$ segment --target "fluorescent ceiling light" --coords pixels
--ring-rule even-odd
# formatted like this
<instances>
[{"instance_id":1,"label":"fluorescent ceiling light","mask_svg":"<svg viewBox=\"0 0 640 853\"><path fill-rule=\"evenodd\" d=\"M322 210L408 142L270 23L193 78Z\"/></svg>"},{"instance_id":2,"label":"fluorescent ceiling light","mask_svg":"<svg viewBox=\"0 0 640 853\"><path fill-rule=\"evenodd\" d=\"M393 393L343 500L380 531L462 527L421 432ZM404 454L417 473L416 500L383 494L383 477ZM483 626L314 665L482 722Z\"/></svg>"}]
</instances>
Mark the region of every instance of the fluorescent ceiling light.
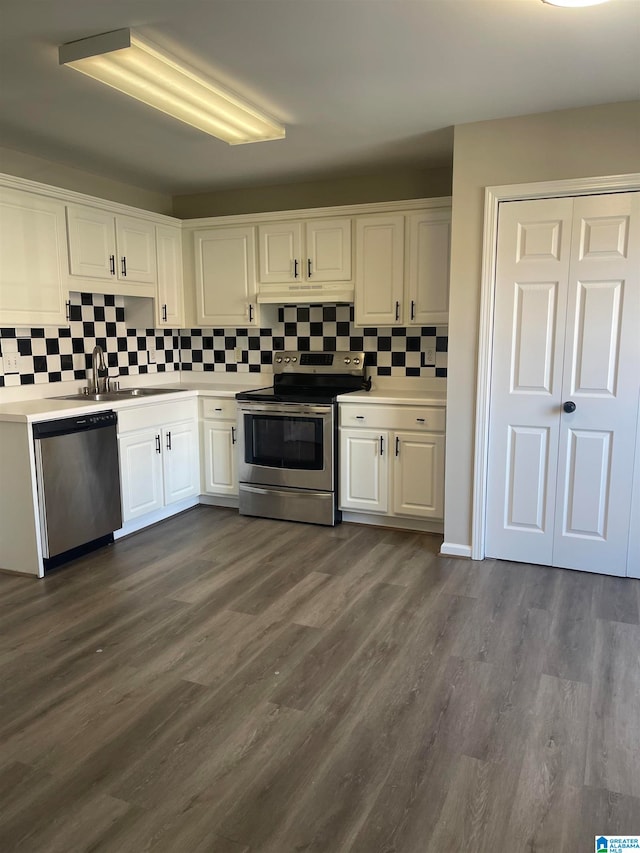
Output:
<instances>
[{"instance_id":1,"label":"fluorescent ceiling light","mask_svg":"<svg viewBox=\"0 0 640 853\"><path fill-rule=\"evenodd\" d=\"M584 7L602 4L610 0L541 0L545 3L551 5L565 7Z\"/></svg>"},{"instance_id":2,"label":"fluorescent ceiling light","mask_svg":"<svg viewBox=\"0 0 640 853\"><path fill-rule=\"evenodd\" d=\"M125 28L62 45L59 49L59 62L69 66L179 120L233 145L285 138L285 128L262 112L221 87L198 76Z\"/></svg>"}]
</instances>

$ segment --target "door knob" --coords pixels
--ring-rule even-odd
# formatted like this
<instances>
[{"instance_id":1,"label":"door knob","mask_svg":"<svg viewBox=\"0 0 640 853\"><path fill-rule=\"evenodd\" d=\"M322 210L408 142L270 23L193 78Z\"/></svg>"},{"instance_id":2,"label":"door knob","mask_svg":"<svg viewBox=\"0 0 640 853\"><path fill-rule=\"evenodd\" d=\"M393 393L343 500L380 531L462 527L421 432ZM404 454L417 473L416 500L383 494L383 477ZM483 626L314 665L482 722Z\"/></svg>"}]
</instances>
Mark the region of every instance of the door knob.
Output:
<instances>
[{"instance_id":1,"label":"door knob","mask_svg":"<svg viewBox=\"0 0 640 853\"><path fill-rule=\"evenodd\" d=\"M572 401L567 401L563 404L563 408L566 413L573 413L576 409L576 404Z\"/></svg>"}]
</instances>

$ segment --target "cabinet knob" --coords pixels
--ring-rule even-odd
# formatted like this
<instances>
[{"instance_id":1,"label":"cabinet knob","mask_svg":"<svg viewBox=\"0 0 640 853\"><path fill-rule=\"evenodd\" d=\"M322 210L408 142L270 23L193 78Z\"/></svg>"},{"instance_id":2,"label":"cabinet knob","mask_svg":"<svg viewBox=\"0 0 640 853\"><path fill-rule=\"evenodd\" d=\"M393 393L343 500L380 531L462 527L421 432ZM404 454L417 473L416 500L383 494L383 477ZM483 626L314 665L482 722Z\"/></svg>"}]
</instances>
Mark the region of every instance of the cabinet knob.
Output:
<instances>
[{"instance_id":1,"label":"cabinet knob","mask_svg":"<svg viewBox=\"0 0 640 853\"><path fill-rule=\"evenodd\" d=\"M344 363L347 365L351 363L351 359L349 357L345 357L344 359Z\"/></svg>"}]
</instances>

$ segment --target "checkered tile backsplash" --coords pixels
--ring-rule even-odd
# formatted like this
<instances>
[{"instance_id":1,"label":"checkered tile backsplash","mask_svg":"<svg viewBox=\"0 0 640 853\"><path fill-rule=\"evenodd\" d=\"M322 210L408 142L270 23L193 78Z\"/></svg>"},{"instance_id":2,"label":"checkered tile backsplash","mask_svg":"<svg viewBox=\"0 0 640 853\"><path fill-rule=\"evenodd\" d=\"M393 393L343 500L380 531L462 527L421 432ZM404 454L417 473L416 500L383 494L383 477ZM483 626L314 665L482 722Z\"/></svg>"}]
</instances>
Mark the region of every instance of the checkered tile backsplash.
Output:
<instances>
[{"instance_id":1,"label":"checkered tile backsplash","mask_svg":"<svg viewBox=\"0 0 640 853\"><path fill-rule=\"evenodd\" d=\"M180 344L182 369L196 371L259 372L262 365L271 365L275 350L324 351L344 350L364 351L371 374L382 376L437 377L445 378L447 374L448 327L384 328L356 328L353 323L353 305L334 305L288 306L278 309L278 322L273 328L247 329L192 329L181 332ZM242 351L242 363L236 363L235 350Z\"/></svg>"},{"instance_id":2,"label":"checkered tile backsplash","mask_svg":"<svg viewBox=\"0 0 640 853\"><path fill-rule=\"evenodd\" d=\"M0 328L0 355L6 356L8 352L18 350L19 373L7 373L4 357L3 362L4 373L0 373L0 387L73 380L87 380L91 374L91 357L94 346L100 345L104 350L111 377L154 372L162 373L179 369L179 330L132 329L126 326L123 297L83 293L70 293L70 322L68 327L54 328ZM156 364L148 364L148 350L156 350Z\"/></svg>"},{"instance_id":3,"label":"checkered tile backsplash","mask_svg":"<svg viewBox=\"0 0 640 853\"><path fill-rule=\"evenodd\" d=\"M397 328L356 328L353 324L353 305L318 305L278 308L278 322L271 328L163 330L127 328L123 297L71 292L70 325L62 328L0 328L0 355L19 350L19 373L0 373L0 386L25 385L70 380L87 380L90 374L92 350L97 343L104 349L112 377L153 372L163 373L181 369L191 371L260 372L262 366L272 364L274 351L285 349L315 351L352 350L365 352L370 374L384 376L447 377L447 327ZM156 350L156 364L148 364L147 352ZM236 362L236 350L241 350L241 361Z\"/></svg>"}]
</instances>

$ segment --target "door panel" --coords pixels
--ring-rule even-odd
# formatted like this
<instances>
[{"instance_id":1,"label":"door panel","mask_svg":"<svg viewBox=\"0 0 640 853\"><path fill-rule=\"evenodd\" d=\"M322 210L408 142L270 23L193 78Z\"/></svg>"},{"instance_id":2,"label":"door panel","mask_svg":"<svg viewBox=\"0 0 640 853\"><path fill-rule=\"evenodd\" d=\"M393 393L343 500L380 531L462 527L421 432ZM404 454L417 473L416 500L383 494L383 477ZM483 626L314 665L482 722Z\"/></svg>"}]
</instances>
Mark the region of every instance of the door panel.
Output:
<instances>
[{"instance_id":1,"label":"door panel","mask_svg":"<svg viewBox=\"0 0 640 853\"><path fill-rule=\"evenodd\" d=\"M547 486L549 466L549 428L533 428L509 426L507 484L504 526L514 530L518 528L545 533L545 509L547 502ZM528 488L522 488L522 483L528 483Z\"/></svg>"},{"instance_id":2,"label":"door panel","mask_svg":"<svg viewBox=\"0 0 640 853\"><path fill-rule=\"evenodd\" d=\"M498 238L490 424L486 556L550 564L553 550L554 505L561 394L562 364L573 201L569 198L501 204Z\"/></svg>"},{"instance_id":3,"label":"door panel","mask_svg":"<svg viewBox=\"0 0 640 853\"><path fill-rule=\"evenodd\" d=\"M598 282L577 282L574 356L570 395L590 394L615 395L615 387L618 370L618 357L621 316L623 281Z\"/></svg>"},{"instance_id":4,"label":"door panel","mask_svg":"<svg viewBox=\"0 0 640 853\"><path fill-rule=\"evenodd\" d=\"M561 410L556 503L561 510L557 512L553 557L553 565L616 575L627 574L629 536L640 379L640 192L575 198L564 361L563 400L574 399L577 408L571 414Z\"/></svg>"},{"instance_id":5,"label":"door panel","mask_svg":"<svg viewBox=\"0 0 640 853\"><path fill-rule=\"evenodd\" d=\"M486 542L486 555L616 575L639 574L636 539L630 538L632 501L639 500L633 477L638 429L638 403L640 387L640 192L564 199L506 203L500 209L497 250Z\"/></svg>"},{"instance_id":6,"label":"door panel","mask_svg":"<svg viewBox=\"0 0 640 853\"><path fill-rule=\"evenodd\" d=\"M512 371L511 393L524 392L552 394L554 344L556 331L555 326L558 282L551 282L533 283L516 283L513 349L511 357Z\"/></svg>"},{"instance_id":7,"label":"door panel","mask_svg":"<svg viewBox=\"0 0 640 853\"><path fill-rule=\"evenodd\" d=\"M612 434L608 432L587 431L568 429L568 443L565 500L563 509L563 535L605 539L607 523Z\"/></svg>"}]
</instances>

